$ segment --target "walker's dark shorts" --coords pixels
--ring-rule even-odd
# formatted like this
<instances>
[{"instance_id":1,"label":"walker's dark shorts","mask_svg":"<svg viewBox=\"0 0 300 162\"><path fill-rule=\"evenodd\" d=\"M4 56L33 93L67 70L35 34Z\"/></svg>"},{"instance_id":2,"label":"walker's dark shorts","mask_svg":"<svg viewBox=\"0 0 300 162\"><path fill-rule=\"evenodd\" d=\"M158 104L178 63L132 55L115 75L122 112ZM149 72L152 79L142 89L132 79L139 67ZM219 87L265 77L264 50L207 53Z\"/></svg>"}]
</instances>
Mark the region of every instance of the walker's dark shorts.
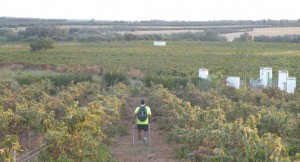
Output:
<instances>
[{"instance_id":1,"label":"walker's dark shorts","mask_svg":"<svg viewBox=\"0 0 300 162\"><path fill-rule=\"evenodd\" d=\"M148 125L143 125L137 124L137 129L140 130L148 131Z\"/></svg>"}]
</instances>

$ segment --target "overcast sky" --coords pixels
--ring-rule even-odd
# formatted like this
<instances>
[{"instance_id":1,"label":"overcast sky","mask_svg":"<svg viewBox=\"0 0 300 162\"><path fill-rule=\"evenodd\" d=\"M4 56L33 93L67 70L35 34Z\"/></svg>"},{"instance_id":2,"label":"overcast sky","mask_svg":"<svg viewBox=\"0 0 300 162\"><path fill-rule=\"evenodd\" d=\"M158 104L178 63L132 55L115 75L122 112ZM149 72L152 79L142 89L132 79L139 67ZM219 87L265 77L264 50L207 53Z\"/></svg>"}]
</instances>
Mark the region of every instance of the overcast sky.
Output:
<instances>
[{"instance_id":1,"label":"overcast sky","mask_svg":"<svg viewBox=\"0 0 300 162\"><path fill-rule=\"evenodd\" d=\"M300 19L300 0L71 0L0 0L0 17L21 17L44 18L75 19L117 20L151 20L155 19L168 21L173 20L196 21L219 20L253 20L272 19L276 20L285 19L293 20Z\"/></svg>"}]
</instances>

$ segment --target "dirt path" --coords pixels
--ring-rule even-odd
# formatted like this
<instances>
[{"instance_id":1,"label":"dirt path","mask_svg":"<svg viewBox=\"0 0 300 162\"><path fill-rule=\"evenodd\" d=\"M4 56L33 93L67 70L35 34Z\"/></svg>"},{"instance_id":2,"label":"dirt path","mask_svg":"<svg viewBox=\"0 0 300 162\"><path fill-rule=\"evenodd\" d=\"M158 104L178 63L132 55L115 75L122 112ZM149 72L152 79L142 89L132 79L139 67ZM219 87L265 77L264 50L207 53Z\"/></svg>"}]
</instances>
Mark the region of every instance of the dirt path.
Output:
<instances>
[{"instance_id":1,"label":"dirt path","mask_svg":"<svg viewBox=\"0 0 300 162\"><path fill-rule=\"evenodd\" d=\"M127 114L123 122L126 127L128 134L117 139L116 144L112 146L113 159L119 162L175 162L179 161L175 159L173 150L167 143L166 133L157 129L155 122L151 123L151 129L150 133L151 141L150 145L145 144L147 143L139 144L137 142L137 130L135 127L135 145L133 145L133 130L131 114L135 110L133 109L139 105L140 98L132 98L128 101L131 112Z\"/></svg>"}]
</instances>

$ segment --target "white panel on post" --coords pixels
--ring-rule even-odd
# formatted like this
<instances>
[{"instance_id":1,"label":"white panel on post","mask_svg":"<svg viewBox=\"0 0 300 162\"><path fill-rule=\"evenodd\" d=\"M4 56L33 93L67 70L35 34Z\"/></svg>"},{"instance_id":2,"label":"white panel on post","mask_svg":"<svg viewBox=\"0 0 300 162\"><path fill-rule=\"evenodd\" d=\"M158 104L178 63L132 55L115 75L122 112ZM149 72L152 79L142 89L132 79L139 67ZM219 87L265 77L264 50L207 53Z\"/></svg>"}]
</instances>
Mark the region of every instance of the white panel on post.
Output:
<instances>
[{"instance_id":1,"label":"white panel on post","mask_svg":"<svg viewBox=\"0 0 300 162\"><path fill-rule=\"evenodd\" d=\"M227 77L226 84L228 86L232 86L237 89L239 89L240 85L240 77L234 76L229 76L231 77Z\"/></svg>"},{"instance_id":2,"label":"white panel on post","mask_svg":"<svg viewBox=\"0 0 300 162\"><path fill-rule=\"evenodd\" d=\"M154 43L154 46L166 46L166 42L164 41L154 41L153 45Z\"/></svg>"},{"instance_id":3,"label":"white panel on post","mask_svg":"<svg viewBox=\"0 0 300 162\"><path fill-rule=\"evenodd\" d=\"M280 90L282 90L286 91L287 89L287 83L288 75L288 71L284 70L279 70L278 73L278 86Z\"/></svg>"},{"instance_id":4,"label":"white panel on post","mask_svg":"<svg viewBox=\"0 0 300 162\"><path fill-rule=\"evenodd\" d=\"M272 68L266 67L261 67L260 70L260 78L261 82L264 87L271 86L272 84Z\"/></svg>"},{"instance_id":5,"label":"white panel on post","mask_svg":"<svg viewBox=\"0 0 300 162\"><path fill-rule=\"evenodd\" d=\"M287 80L287 92L290 93L294 93L296 88L296 77L288 77Z\"/></svg>"},{"instance_id":6,"label":"white panel on post","mask_svg":"<svg viewBox=\"0 0 300 162\"><path fill-rule=\"evenodd\" d=\"M199 78L208 79L208 69L202 68L200 69L199 70Z\"/></svg>"}]
</instances>

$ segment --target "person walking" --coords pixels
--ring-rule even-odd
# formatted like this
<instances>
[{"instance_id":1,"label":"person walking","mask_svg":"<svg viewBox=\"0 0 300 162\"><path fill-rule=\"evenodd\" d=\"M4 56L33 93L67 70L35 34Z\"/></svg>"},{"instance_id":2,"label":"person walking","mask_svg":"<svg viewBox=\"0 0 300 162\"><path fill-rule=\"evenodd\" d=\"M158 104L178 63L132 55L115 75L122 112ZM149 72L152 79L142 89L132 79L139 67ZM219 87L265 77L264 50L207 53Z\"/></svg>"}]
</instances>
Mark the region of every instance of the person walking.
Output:
<instances>
[{"instance_id":1,"label":"person walking","mask_svg":"<svg viewBox=\"0 0 300 162\"><path fill-rule=\"evenodd\" d=\"M134 126L136 120L138 132L138 140L140 144L142 141L142 129L143 131L143 140L144 142L148 142L150 140L148 136L149 127L151 115L151 110L149 106L146 106L145 101L145 99L141 99L140 103L141 105L135 109L133 117L133 124Z\"/></svg>"}]
</instances>

